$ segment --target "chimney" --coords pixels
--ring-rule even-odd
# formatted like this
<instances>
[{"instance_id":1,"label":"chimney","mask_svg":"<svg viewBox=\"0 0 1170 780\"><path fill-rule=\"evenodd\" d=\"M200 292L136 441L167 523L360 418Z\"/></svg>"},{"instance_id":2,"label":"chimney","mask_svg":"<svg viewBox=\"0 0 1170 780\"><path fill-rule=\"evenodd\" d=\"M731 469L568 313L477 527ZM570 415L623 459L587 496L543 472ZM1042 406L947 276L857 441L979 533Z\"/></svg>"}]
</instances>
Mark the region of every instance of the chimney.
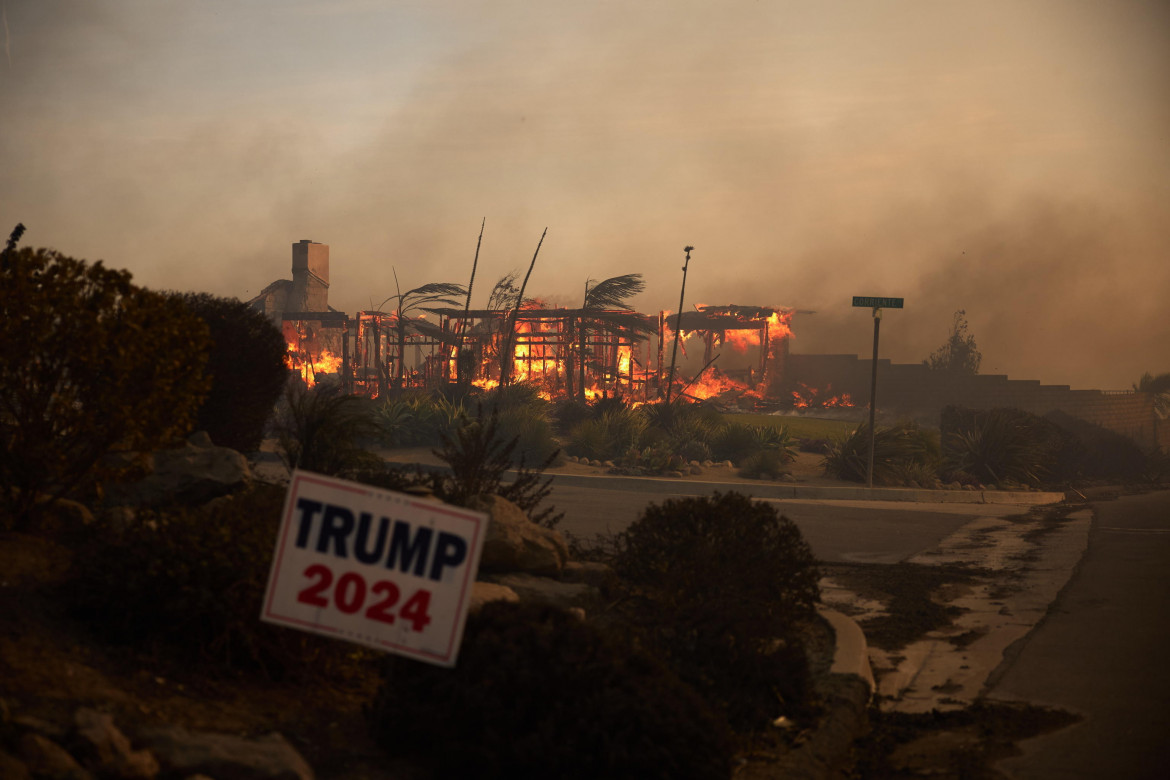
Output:
<instances>
[{"instance_id":1,"label":"chimney","mask_svg":"<svg viewBox=\"0 0 1170 780\"><path fill-rule=\"evenodd\" d=\"M303 312L328 311L329 263L329 246L305 239L292 244L292 261L293 289L288 311Z\"/></svg>"}]
</instances>

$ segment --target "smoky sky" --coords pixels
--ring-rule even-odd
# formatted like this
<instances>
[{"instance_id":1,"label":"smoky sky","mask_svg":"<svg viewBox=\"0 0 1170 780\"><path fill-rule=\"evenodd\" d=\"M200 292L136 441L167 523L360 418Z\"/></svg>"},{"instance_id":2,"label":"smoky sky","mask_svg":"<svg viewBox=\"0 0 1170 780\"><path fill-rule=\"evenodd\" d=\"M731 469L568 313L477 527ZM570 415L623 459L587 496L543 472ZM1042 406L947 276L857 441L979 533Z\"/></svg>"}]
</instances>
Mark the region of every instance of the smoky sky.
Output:
<instances>
[{"instance_id":1,"label":"smoky sky","mask_svg":"<svg viewBox=\"0 0 1170 780\"><path fill-rule=\"evenodd\" d=\"M1170 319L1163 310L1170 279L1170 4L1158 0L944 3L921 0L819 4L796 2L232 2L176 3L2 0L7 47L0 70L0 221L27 224L26 243L129 269L144 286L250 297L272 280L289 277L290 244L305 238L331 245L331 305L352 313L393 295L395 272L404 289L433 281L467 282L481 220L486 219L474 304L483 305L492 282L511 270L525 271L543 229L549 227L528 291L555 304L574 305L588 280L641 272L648 289L633 303L646 312L677 308L684 246L693 244L686 303L773 305L799 308L793 351L870 354L870 312L849 307L851 295L904 296L906 309L887 312L882 324L882 357L917 363L946 338L955 311L964 310L988 372L1078 387L1126 388L1145 371L1170 371Z\"/></svg>"}]
</instances>

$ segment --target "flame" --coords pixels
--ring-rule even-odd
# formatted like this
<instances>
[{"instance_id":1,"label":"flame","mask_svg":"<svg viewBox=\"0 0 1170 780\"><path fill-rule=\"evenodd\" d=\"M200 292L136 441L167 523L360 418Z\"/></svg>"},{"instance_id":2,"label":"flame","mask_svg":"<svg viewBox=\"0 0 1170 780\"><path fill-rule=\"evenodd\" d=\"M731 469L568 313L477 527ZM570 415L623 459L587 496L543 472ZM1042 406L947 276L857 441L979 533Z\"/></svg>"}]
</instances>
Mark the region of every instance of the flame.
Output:
<instances>
[{"instance_id":1,"label":"flame","mask_svg":"<svg viewBox=\"0 0 1170 780\"><path fill-rule=\"evenodd\" d=\"M803 383L798 383L802 389L793 391L794 407L799 408L821 408L854 407L850 393L843 393L839 395L832 395L831 383L826 385L823 391L817 388L813 388Z\"/></svg>"}]
</instances>

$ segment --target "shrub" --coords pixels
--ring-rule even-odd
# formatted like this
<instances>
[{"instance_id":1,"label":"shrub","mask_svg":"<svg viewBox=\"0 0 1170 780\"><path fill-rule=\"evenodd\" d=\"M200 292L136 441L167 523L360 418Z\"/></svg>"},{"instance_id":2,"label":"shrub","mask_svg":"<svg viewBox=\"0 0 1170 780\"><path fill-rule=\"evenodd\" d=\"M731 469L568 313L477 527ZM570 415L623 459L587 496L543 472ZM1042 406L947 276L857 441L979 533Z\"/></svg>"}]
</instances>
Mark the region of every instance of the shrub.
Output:
<instances>
[{"instance_id":1,"label":"shrub","mask_svg":"<svg viewBox=\"0 0 1170 780\"><path fill-rule=\"evenodd\" d=\"M476 419L464 419L451 436L444 436L443 447L434 453L450 467L450 476L440 475L431 482L440 498L459 505L466 505L472 498L493 494L502 496L518 506L536 523L553 528L563 515L548 507L541 510L540 506L551 492L551 479L542 477L543 470L549 466L556 452L534 470L527 468L522 457L511 482L503 483L503 475L513 467L513 453L517 444L517 439L505 440L498 432L498 412L494 409L487 414L480 408Z\"/></svg>"},{"instance_id":2,"label":"shrub","mask_svg":"<svg viewBox=\"0 0 1170 780\"><path fill-rule=\"evenodd\" d=\"M447 670L402 658L387 658L380 688L366 715L372 738L391 755L408 755L425 762L437 777L518 778L727 778L730 771L730 744L717 719L701 699L653 659L614 634L603 634L599 629L555 607L494 602L468 619L457 667Z\"/></svg>"},{"instance_id":3,"label":"shrub","mask_svg":"<svg viewBox=\"0 0 1170 780\"><path fill-rule=\"evenodd\" d=\"M257 616L264 594L284 500L283 487L260 484L247 491L200 509L174 508L138 512L133 519L119 526L93 524L75 555L75 577L66 583L63 595L75 616L109 641L155 652L182 662L210 663L228 669L263 672L272 678L317 677L322 669L340 671L353 648L336 642L260 622Z\"/></svg>"},{"instance_id":4,"label":"shrub","mask_svg":"<svg viewBox=\"0 0 1170 780\"><path fill-rule=\"evenodd\" d=\"M914 423L904 422L889 428L879 428L874 437L873 480L875 484L904 484L907 473L915 473L920 479L923 468L933 471L939 460L939 446L932 432L920 428ZM825 472L840 479L863 482L867 480L870 440L869 425L862 425L850 436L833 444L823 463Z\"/></svg>"},{"instance_id":5,"label":"shrub","mask_svg":"<svg viewBox=\"0 0 1170 780\"><path fill-rule=\"evenodd\" d=\"M769 479L774 480L780 478L788 471L786 467L789 462L778 450L761 450L747 457L738 472L740 476L753 479Z\"/></svg>"},{"instance_id":6,"label":"shrub","mask_svg":"<svg viewBox=\"0 0 1170 780\"><path fill-rule=\"evenodd\" d=\"M206 372L211 378L210 392L196 414L196 428L207 432L215 444L245 452L259 449L268 422L287 382L290 373L285 362L287 345L281 332L266 316L238 300L218 297L205 293L171 293L170 297L202 320L208 328L211 340Z\"/></svg>"},{"instance_id":7,"label":"shrub","mask_svg":"<svg viewBox=\"0 0 1170 780\"><path fill-rule=\"evenodd\" d=\"M769 425L757 425L732 422L723 425L712 437L712 449L717 459L740 462L756 453L766 450L778 451L783 462L787 463L795 459L796 444L792 440L786 427L777 428Z\"/></svg>"},{"instance_id":8,"label":"shrub","mask_svg":"<svg viewBox=\"0 0 1170 780\"><path fill-rule=\"evenodd\" d=\"M466 412L461 403L454 402L441 395L413 392L395 394L376 406L375 419L379 438L386 446L399 447L434 446L440 443L443 435L452 431Z\"/></svg>"},{"instance_id":9,"label":"shrub","mask_svg":"<svg viewBox=\"0 0 1170 780\"><path fill-rule=\"evenodd\" d=\"M735 729L760 729L783 712L795 717L809 713L808 670L794 630L798 622L812 617L819 596L817 563L798 527L771 507L737 493L715 493L712 497L675 499L648 506L640 518L616 538L612 564L630 592L620 603L631 623L644 632L647 644L668 660L677 673L723 711Z\"/></svg>"},{"instance_id":10,"label":"shrub","mask_svg":"<svg viewBox=\"0 0 1170 780\"><path fill-rule=\"evenodd\" d=\"M1116 479L1128 481L1142 481L1150 468L1151 459L1131 438L1059 411L1054 411L1045 415L1044 419L1056 425L1065 433L1064 444L1058 452L1053 468L1053 476L1064 483L1081 479L1100 480Z\"/></svg>"},{"instance_id":11,"label":"shrub","mask_svg":"<svg viewBox=\"0 0 1170 780\"><path fill-rule=\"evenodd\" d=\"M0 525L28 523L42 493L54 501L73 492L86 478L101 478L100 461L112 449L147 450L188 434L210 383L203 370L208 350L207 326L186 310L172 306L165 296L132 285L130 273L71 258L49 250L10 249L0 255L0 435L0 516Z\"/></svg>"},{"instance_id":12,"label":"shrub","mask_svg":"<svg viewBox=\"0 0 1170 780\"><path fill-rule=\"evenodd\" d=\"M1018 409L971 410L948 407L942 413L943 452L949 469L969 473L983 483L1015 483L1037 485L1050 474L1060 451L1065 445L1066 438L1057 426L1038 417Z\"/></svg>"},{"instance_id":13,"label":"shrub","mask_svg":"<svg viewBox=\"0 0 1170 780\"><path fill-rule=\"evenodd\" d=\"M285 396L285 403L278 411L275 427L280 455L288 467L335 476L343 476L356 470L378 465L382 462L377 456L363 449L359 443L372 427L370 402L355 395L343 395L322 387L307 389L298 384L291 384Z\"/></svg>"},{"instance_id":14,"label":"shrub","mask_svg":"<svg viewBox=\"0 0 1170 780\"><path fill-rule=\"evenodd\" d=\"M618 407L604 413L600 416L580 423L571 430L569 437L567 447L571 454L592 459L603 460L617 459L629 450L637 445L646 426L645 420L637 410L626 407Z\"/></svg>"}]
</instances>

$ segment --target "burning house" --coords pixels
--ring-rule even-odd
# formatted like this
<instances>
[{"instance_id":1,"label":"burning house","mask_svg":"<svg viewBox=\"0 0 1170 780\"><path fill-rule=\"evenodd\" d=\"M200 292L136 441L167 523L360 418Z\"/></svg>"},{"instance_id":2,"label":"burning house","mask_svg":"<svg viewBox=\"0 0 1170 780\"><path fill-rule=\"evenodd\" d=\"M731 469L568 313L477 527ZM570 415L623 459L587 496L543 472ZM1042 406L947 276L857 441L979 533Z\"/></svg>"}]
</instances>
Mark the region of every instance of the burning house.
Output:
<instances>
[{"instance_id":1,"label":"burning house","mask_svg":"<svg viewBox=\"0 0 1170 780\"><path fill-rule=\"evenodd\" d=\"M269 284L247 304L268 316L282 331L289 346L287 359L291 368L299 371L306 382L314 384L318 373L336 373L342 367L347 315L328 306L329 274L329 246L306 239L292 245L292 280L279 280Z\"/></svg>"},{"instance_id":2,"label":"burning house","mask_svg":"<svg viewBox=\"0 0 1170 780\"><path fill-rule=\"evenodd\" d=\"M450 385L489 388L505 383L527 382L539 387L545 397L591 399L607 395L644 402L659 397L673 379L672 396L698 400L718 396L744 405L771 404L784 400L783 380L789 349L791 309L753 306L696 306L694 311L648 315L626 310L550 308L528 299L521 308L465 309L438 305L421 309L423 317L378 310L359 311L352 317L329 306L329 247L304 239L292 245L292 280L275 281L248 303L281 327L289 346L288 362L309 386L325 375L334 375L347 391L374 398L397 388L439 389Z\"/></svg>"}]
</instances>

